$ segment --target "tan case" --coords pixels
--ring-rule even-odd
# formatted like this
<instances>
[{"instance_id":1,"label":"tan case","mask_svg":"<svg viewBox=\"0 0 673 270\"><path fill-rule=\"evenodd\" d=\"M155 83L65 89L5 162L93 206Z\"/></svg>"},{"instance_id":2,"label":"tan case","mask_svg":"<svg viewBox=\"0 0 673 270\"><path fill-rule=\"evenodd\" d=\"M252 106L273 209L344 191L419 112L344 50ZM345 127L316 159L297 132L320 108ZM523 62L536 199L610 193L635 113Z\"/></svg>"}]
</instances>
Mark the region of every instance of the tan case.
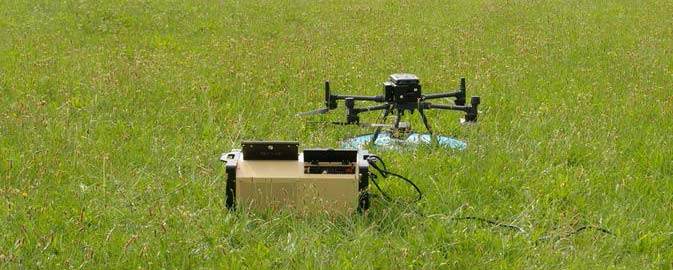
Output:
<instances>
[{"instance_id":1,"label":"tan case","mask_svg":"<svg viewBox=\"0 0 673 270\"><path fill-rule=\"evenodd\" d=\"M227 183L227 207L231 209L237 208L248 209L254 211L275 211L282 208L295 210L301 213L319 213L350 214L359 211L366 210L369 206L368 189L368 164L363 157L363 153L358 153L358 163L354 164L355 172L351 174L311 174L305 173L305 165L302 152L296 160L245 160L242 153L237 150L222 156L221 160L226 162L228 178Z\"/></svg>"}]
</instances>

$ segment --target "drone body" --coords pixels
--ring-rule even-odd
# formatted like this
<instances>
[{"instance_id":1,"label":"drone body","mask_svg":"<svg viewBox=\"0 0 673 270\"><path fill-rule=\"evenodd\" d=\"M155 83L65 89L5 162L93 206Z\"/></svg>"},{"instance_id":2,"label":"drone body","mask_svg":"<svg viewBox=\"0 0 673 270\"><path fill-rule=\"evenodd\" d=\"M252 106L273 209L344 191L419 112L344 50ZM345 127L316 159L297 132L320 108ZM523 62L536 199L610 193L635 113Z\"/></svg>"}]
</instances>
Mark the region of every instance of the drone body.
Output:
<instances>
[{"instance_id":1,"label":"drone body","mask_svg":"<svg viewBox=\"0 0 673 270\"><path fill-rule=\"evenodd\" d=\"M384 82L384 94L385 100L390 102L405 103L413 103L418 101L418 99L422 98L420 81L415 75L411 74L392 74L389 81Z\"/></svg>"},{"instance_id":2,"label":"drone body","mask_svg":"<svg viewBox=\"0 0 673 270\"><path fill-rule=\"evenodd\" d=\"M457 91L446 93L423 95L420 81L416 75L403 73L389 75L389 81L384 82L384 90L382 96L371 96L339 95L331 94L329 81L325 81L325 108L298 114L299 115L308 115L323 114L337 108L337 100L343 100L347 109L346 118L346 122L332 122L336 124L357 124L363 126L378 126L377 130L373 138L374 141L380 131L381 127L386 126L385 123L368 124L360 123L359 113L370 111L383 111L383 122L389 114L394 113L396 114L395 120L391 130L393 134L399 134L400 127L400 121L405 112L414 113L417 109L422 118L424 124L428 132L432 134L432 131L428 123L424 110L431 109L453 110L465 112L465 123L476 123L478 114L477 108L480 103L480 97L476 96L470 98L470 106L465 106L466 100L466 95L465 78L461 79L460 87ZM449 98L455 98L454 105L434 104L427 101L432 99ZM355 107L355 101L370 101L384 104L364 107Z\"/></svg>"}]
</instances>

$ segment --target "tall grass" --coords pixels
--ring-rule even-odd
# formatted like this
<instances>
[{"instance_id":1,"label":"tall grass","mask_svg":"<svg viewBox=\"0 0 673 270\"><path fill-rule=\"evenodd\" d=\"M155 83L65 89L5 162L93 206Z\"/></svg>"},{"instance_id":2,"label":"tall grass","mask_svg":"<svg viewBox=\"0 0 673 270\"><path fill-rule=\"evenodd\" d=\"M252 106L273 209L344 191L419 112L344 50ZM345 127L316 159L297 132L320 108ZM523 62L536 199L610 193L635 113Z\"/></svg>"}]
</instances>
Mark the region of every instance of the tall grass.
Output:
<instances>
[{"instance_id":1,"label":"tall grass","mask_svg":"<svg viewBox=\"0 0 673 270\"><path fill-rule=\"evenodd\" d=\"M5 268L247 268L343 269L456 268L566 268L671 269L673 265L673 91L673 4L665 1L294 1L95 1L0 1L0 267ZM425 192L424 201L404 208L376 199L368 214L337 218L229 213L224 208L224 169L216 159L244 139L298 139L304 147L335 147L342 138L364 132L359 128L315 125L292 115L321 106L321 82L329 78L336 93L379 94L388 73L415 73L428 93L457 89L459 77L467 77L469 94L483 96L479 126L458 126L459 114L428 112L435 131L465 140L470 146L464 151L422 149L406 152L378 151L397 172L412 177ZM480 223L434 218L430 215L489 217L522 227L526 234ZM604 226L617 234L616 238L592 230L565 236L581 225ZM403 184L389 181L382 184L396 196L411 195ZM342 111L334 113L323 120L340 120ZM412 126L423 126L413 115ZM373 113L362 120L375 120Z\"/></svg>"}]
</instances>

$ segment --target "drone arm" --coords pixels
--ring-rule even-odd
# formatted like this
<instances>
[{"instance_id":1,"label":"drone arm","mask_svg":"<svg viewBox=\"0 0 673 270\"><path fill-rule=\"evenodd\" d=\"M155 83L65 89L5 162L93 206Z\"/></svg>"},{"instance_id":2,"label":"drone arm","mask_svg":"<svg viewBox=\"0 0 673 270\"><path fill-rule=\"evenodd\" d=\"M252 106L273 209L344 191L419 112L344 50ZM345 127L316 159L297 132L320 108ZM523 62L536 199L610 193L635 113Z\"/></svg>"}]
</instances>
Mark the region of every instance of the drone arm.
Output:
<instances>
[{"instance_id":1,"label":"drone arm","mask_svg":"<svg viewBox=\"0 0 673 270\"><path fill-rule=\"evenodd\" d=\"M353 100L370 101L380 102L384 102L385 100L383 96L361 96L341 95L331 95L331 98L335 100L344 100L348 98L352 98Z\"/></svg>"},{"instance_id":2,"label":"drone arm","mask_svg":"<svg viewBox=\"0 0 673 270\"><path fill-rule=\"evenodd\" d=\"M424 95L424 100L436 99L449 97L464 98L465 96L465 92L463 91L458 90L458 91L447 93L434 94Z\"/></svg>"},{"instance_id":3,"label":"drone arm","mask_svg":"<svg viewBox=\"0 0 673 270\"><path fill-rule=\"evenodd\" d=\"M424 103L423 106L424 109L434 109L451 110L462 111L466 112L472 107L467 106L449 105L440 104Z\"/></svg>"},{"instance_id":4,"label":"drone arm","mask_svg":"<svg viewBox=\"0 0 673 270\"><path fill-rule=\"evenodd\" d=\"M330 82L325 80L324 86L324 90L325 106L328 110L337 109L337 100L344 100L350 98L354 100L372 101L381 102L385 101L384 97L380 96L361 96L341 95L337 95L331 94L330 87Z\"/></svg>"},{"instance_id":5,"label":"drone arm","mask_svg":"<svg viewBox=\"0 0 673 270\"><path fill-rule=\"evenodd\" d=\"M362 112L372 111L379 110L384 110L389 108L389 104L385 104L374 106L355 108L355 98L351 97L347 97L349 98L345 98L345 105L347 109L346 122L348 124L359 123L359 118L358 114Z\"/></svg>"},{"instance_id":6,"label":"drone arm","mask_svg":"<svg viewBox=\"0 0 673 270\"><path fill-rule=\"evenodd\" d=\"M427 102L423 102L421 105L423 109L434 109L453 110L462 111L466 113L465 120L469 122L476 122L478 114L478 106L480 103L480 97L474 95L471 99L471 106L446 105L440 104L434 104Z\"/></svg>"},{"instance_id":7,"label":"drone arm","mask_svg":"<svg viewBox=\"0 0 673 270\"><path fill-rule=\"evenodd\" d=\"M456 97L455 104L461 106L465 105L466 91L466 89L465 78L461 78L460 84L460 88L457 91L448 93L432 94L422 96L424 100L436 99L450 97Z\"/></svg>"},{"instance_id":8,"label":"drone arm","mask_svg":"<svg viewBox=\"0 0 673 270\"><path fill-rule=\"evenodd\" d=\"M373 106L357 108L353 108L353 110L355 113L359 113L363 112L380 110L384 110L389 108L389 104L383 104L381 105Z\"/></svg>"}]
</instances>

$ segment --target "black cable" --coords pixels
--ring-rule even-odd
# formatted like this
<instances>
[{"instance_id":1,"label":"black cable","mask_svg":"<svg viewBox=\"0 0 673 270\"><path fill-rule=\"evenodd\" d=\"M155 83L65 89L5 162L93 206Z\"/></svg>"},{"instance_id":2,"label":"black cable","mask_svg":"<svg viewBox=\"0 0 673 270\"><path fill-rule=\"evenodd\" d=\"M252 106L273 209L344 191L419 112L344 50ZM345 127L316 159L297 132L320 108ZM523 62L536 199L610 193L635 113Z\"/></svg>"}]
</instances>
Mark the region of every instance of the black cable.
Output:
<instances>
[{"instance_id":1,"label":"black cable","mask_svg":"<svg viewBox=\"0 0 673 270\"><path fill-rule=\"evenodd\" d=\"M374 183L375 186L380 192L385 199L388 200L392 201L392 199L388 194L384 192L376 181L377 176L374 174L370 174L371 178L370 180Z\"/></svg>"},{"instance_id":2,"label":"black cable","mask_svg":"<svg viewBox=\"0 0 673 270\"><path fill-rule=\"evenodd\" d=\"M475 220L487 223L495 226L507 228L516 230L521 233L525 234L527 232L522 228L520 227L515 225L503 223L493 220L491 220L479 217L470 216L467 216L463 217L453 217L448 219L453 220Z\"/></svg>"},{"instance_id":3,"label":"black cable","mask_svg":"<svg viewBox=\"0 0 673 270\"><path fill-rule=\"evenodd\" d=\"M601 227L594 226L588 225L590 226L582 226L578 228L574 231L565 235L564 237L570 236L580 232L588 229L592 229L598 231L614 236L616 236L617 235L613 232Z\"/></svg>"},{"instance_id":4,"label":"black cable","mask_svg":"<svg viewBox=\"0 0 673 270\"><path fill-rule=\"evenodd\" d=\"M398 174L388 171L385 162L378 156L374 155L370 155L367 159L368 163L384 178L386 178L391 175L403 180L412 186L415 190L418 195L416 199L414 199L411 203L419 202L422 198L422 192L418 186L414 182L407 178ZM392 198L385 193L374 179L376 178L372 176L372 181L378 189L387 200L392 200ZM382 170L376 163L377 159L383 167ZM370 175L375 175L374 173Z\"/></svg>"},{"instance_id":5,"label":"black cable","mask_svg":"<svg viewBox=\"0 0 673 270\"><path fill-rule=\"evenodd\" d=\"M376 155L371 155L366 158L368 162L384 179L391 175L402 179L412 186L418 194L417 198L410 203L419 202L422 198L422 193L418 186L414 182L407 178L398 174L388 171L385 163L383 159ZM499 227L515 230L522 234L528 235L528 233L521 227L511 224L502 223L495 220L486 219L486 218L472 216L456 217L447 217L442 215L447 220L474 220L490 224ZM560 238L565 238L586 230L592 229L616 237L616 234L604 228L596 226L586 225L578 228L571 232L559 237ZM370 171L371 180L382 195L387 200L396 203L400 203L393 199L381 188L376 180L377 175L371 172ZM537 239L534 244L537 244L540 242L550 240L551 236L544 236ZM415 212L421 216L426 216L421 212L417 210ZM380 162L383 169L377 165L377 161ZM435 217L440 215L430 215L429 217Z\"/></svg>"},{"instance_id":6,"label":"black cable","mask_svg":"<svg viewBox=\"0 0 673 270\"><path fill-rule=\"evenodd\" d=\"M578 228L574 230L573 231L557 237L559 239L566 238L576 234L583 231L591 229L616 237L617 235L613 232L604 228L596 226L589 225L585 225ZM541 242L550 240L553 238L550 236L545 236L538 238L535 242L536 245Z\"/></svg>"},{"instance_id":7,"label":"black cable","mask_svg":"<svg viewBox=\"0 0 673 270\"><path fill-rule=\"evenodd\" d=\"M510 224L502 223L494 220L490 220L485 218L472 216L456 217L448 217L444 215L440 214L434 214L432 215L427 216L431 218L438 217L442 216L441 217L446 220L474 220L479 221L490 224L495 226L507 228L515 230L519 232L519 233L526 234L526 231L522 228L518 226Z\"/></svg>"},{"instance_id":8,"label":"black cable","mask_svg":"<svg viewBox=\"0 0 673 270\"><path fill-rule=\"evenodd\" d=\"M495 226L507 228L515 230L524 235L528 235L528 233L522 228L518 226L510 224L503 223L493 220L486 219L484 218L471 216L459 217L447 217L443 215L439 214L431 215L427 217L435 217L442 216L446 220L474 220L484 222ZM607 229L601 227L589 225L585 225L578 228L569 233L562 235L557 238L566 238L576 234L583 231L591 229L610 235L616 237L617 235L611 231ZM536 245L541 242L550 240L553 238L550 236L545 236L538 238L535 242Z\"/></svg>"},{"instance_id":9,"label":"black cable","mask_svg":"<svg viewBox=\"0 0 673 270\"><path fill-rule=\"evenodd\" d=\"M376 180L377 176L376 174L370 173L371 179L374 184L378 190L379 190L385 201L394 204L404 207L412 211L416 214L424 218L424 214L419 210L411 206L411 203L403 202L396 200L392 198L381 188Z\"/></svg>"},{"instance_id":10,"label":"black cable","mask_svg":"<svg viewBox=\"0 0 673 270\"><path fill-rule=\"evenodd\" d=\"M386 174L390 175L395 176L405 181L409 184L414 188L418 195L418 197L414 200L411 202L414 203L420 201L422 198L422 192L420 189L414 182L407 178L398 174L387 171L386 170Z\"/></svg>"},{"instance_id":11,"label":"black cable","mask_svg":"<svg viewBox=\"0 0 673 270\"><path fill-rule=\"evenodd\" d=\"M368 157L368 161L371 165L373 163L369 160L370 158L373 159L380 161L382 165L384 170L387 171L387 167L383 159L381 158L377 155L369 155ZM374 161L374 165L375 167L375 163Z\"/></svg>"}]
</instances>

